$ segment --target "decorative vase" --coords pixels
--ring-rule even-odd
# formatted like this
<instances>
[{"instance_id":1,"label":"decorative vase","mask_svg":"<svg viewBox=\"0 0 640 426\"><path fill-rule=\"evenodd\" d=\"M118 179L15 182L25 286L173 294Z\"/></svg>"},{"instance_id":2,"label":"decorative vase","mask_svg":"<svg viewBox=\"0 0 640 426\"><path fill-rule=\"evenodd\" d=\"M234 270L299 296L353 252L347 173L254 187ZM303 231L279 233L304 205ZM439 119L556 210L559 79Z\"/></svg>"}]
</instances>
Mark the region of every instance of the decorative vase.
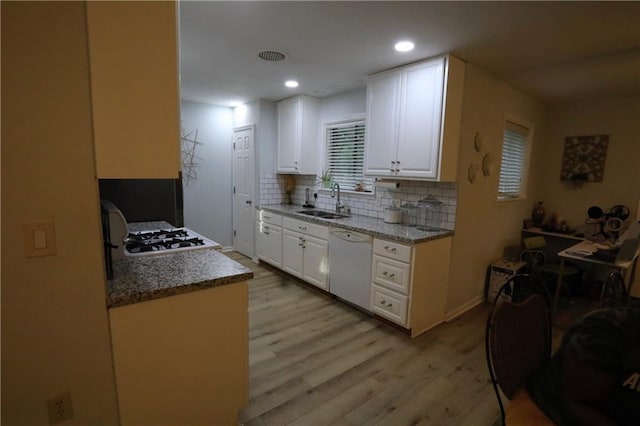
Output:
<instances>
[{"instance_id":1,"label":"decorative vase","mask_svg":"<svg viewBox=\"0 0 640 426\"><path fill-rule=\"evenodd\" d=\"M541 226L544 220L545 216L545 211L543 206L543 202L538 202L533 208L531 216L533 224L537 227Z\"/></svg>"}]
</instances>

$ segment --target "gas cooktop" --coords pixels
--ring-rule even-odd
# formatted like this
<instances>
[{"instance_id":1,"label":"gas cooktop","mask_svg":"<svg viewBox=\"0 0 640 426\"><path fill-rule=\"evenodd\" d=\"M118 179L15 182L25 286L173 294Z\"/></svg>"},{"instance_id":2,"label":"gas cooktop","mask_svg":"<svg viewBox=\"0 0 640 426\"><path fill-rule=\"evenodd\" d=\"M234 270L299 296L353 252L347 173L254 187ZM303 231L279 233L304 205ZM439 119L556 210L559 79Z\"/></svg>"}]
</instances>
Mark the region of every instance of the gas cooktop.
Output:
<instances>
[{"instance_id":1,"label":"gas cooktop","mask_svg":"<svg viewBox=\"0 0 640 426\"><path fill-rule=\"evenodd\" d=\"M173 228L171 229L163 229L130 233L124 241L124 254L127 256L143 256L156 254L171 253L179 251L209 248L221 249L221 245L187 228Z\"/></svg>"}]
</instances>

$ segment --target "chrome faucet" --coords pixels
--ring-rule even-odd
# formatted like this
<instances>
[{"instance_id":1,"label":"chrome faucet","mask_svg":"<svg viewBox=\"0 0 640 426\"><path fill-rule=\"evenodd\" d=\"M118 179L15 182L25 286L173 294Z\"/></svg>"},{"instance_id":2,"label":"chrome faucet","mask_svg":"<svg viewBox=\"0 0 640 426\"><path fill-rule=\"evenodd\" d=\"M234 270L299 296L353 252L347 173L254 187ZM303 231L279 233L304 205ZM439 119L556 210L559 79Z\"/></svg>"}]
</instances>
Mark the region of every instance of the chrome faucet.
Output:
<instances>
[{"instance_id":1,"label":"chrome faucet","mask_svg":"<svg viewBox=\"0 0 640 426\"><path fill-rule=\"evenodd\" d=\"M336 208L335 208L337 213L341 213L342 209L346 206L343 206L340 202L340 187L338 183L334 183L331 190L331 196L332 198L336 197L336 188L337 190L337 197Z\"/></svg>"}]
</instances>

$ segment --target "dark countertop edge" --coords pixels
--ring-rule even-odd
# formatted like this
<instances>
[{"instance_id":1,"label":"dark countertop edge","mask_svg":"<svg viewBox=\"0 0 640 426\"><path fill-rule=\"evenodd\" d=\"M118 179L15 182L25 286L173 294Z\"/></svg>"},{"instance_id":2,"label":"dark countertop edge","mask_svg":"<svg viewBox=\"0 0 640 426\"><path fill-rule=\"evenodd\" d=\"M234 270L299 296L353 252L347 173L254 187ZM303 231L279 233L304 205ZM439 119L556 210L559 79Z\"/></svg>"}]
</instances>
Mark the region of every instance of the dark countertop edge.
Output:
<instances>
[{"instance_id":1,"label":"dark countertop edge","mask_svg":"<svg viewBox=\"0 0 640 426\"><path fill-rule=\"evenodd\" d=\"M261 206L256 206L256 209L261 209L313 223L361 232L377 237L410 244L417 244L425 242L448 237L454 235L454 231L450 230L443 230L424 237L414 239L390 234L383 233L362 227L341 223L339 219L330 220L306 215L295 212L288 211L278 206L270 205L265 205ZM375 218L365 217L368 220L372 220ZM304 209L300 205L299 209Z\"/></svg>"},{"instance_id":2,"label":"dark countertop edge","mask_svg":"<svg viewBox=\"0 0 640 426\"><path fill-rule=\"evenodd\" d=\"M126 295L112 295L107 297L107 309L125 306L176 295L189 293L195 291L223 286L246 281L254 277L254 272L248 272L239 274L216 278L211 280L207 280L202 282L192 283L159 289L155 289L151 291L133 292Z\"/></svg>"}]
</instances>

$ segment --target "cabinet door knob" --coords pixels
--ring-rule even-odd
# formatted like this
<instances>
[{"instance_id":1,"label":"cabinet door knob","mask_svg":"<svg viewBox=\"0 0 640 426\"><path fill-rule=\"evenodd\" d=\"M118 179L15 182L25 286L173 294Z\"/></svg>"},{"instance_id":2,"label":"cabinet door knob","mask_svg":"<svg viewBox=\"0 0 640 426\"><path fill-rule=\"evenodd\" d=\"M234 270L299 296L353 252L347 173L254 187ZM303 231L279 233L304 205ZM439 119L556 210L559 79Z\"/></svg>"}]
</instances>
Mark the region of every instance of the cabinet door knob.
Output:
<instances>
[{"instance_id":1,"label":"cabinet door knob","mask_svg":"<svg viewBox=\"0 0 640 426\"><path fill-rule=\"evenodd\" d=\"M395 171L396 173L400 171L399 169L395 169Z\"/></svg>"},{"instance_id":2,"label":"cabinet door knob","mask_svg":"<svg viewBox=\"0 0 640 426\"><path fill-rule=\"evenodd\" d=\"M249 205L253 204L252 203L252 201L250 200L246 200L245 203Z\"/></svg>"},{"instance_id":3,"label":"cabinet door knob","mask_svg":"<svg viewBox=\"0 0 640 426\"><path fill-rule=\"evenodd\" d=\"M396 161L391 161L391 164L396 164Z\"/></svg>"},{"instance_id":4,"label":"cabinet door knob","mask_svg":"<svg viewBox=\"0 0 640 426\"><path fill-rule=\"evenodd\" d=\"M393 173L395 169L391 168L390 171L392 173Z\"/></svg>"}]
</instances>

